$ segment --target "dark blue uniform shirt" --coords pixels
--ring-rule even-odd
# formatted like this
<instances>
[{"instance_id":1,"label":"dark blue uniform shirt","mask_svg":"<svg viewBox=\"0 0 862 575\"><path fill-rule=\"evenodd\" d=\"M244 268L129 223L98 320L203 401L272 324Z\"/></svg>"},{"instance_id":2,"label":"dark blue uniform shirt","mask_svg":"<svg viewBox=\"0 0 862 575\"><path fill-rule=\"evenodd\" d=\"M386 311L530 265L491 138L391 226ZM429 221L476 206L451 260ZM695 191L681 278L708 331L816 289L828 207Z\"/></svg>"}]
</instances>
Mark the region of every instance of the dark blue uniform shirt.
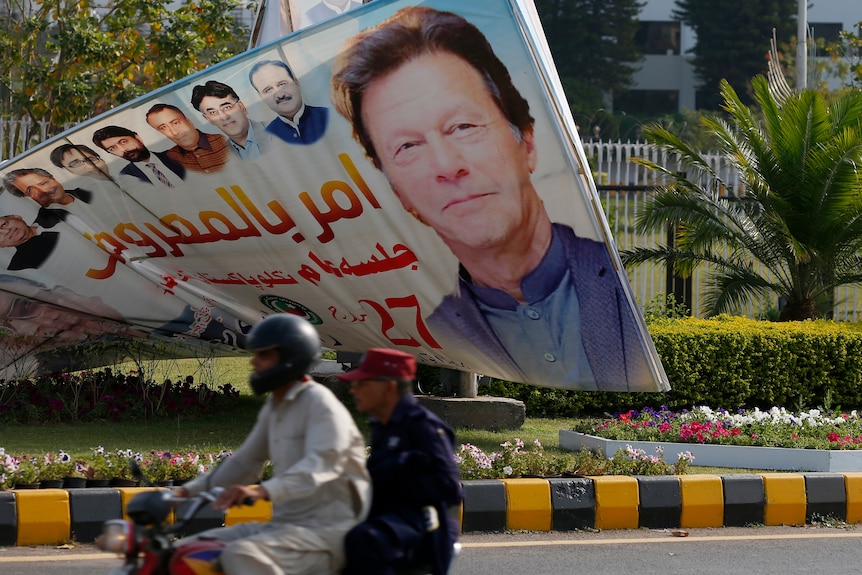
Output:
<instances>
[{"instance_id":1,"label":"dark blue uniform shirt","mask_svg":"<svg viewBox=\"0 0 862 575\"><path fill-rule=\"evenodd\" d=\"M461 503L462 493L459 472L454 460L454 434L451 428L436 415L420 405L414 396L408 394L400 401L386 425L372 419L372 444L367 466L372 479L373 493L369 520L377 519L386 523L397 538L409 546L414 543L417 530L424 531L423 507L432 506L437 510L440 527L423 538L421 555L429 556L435 572L444 573L451 561L452 545L457 539L459 529L457 517L448 517L447 509Z\"/></svg>"}]
</instances>

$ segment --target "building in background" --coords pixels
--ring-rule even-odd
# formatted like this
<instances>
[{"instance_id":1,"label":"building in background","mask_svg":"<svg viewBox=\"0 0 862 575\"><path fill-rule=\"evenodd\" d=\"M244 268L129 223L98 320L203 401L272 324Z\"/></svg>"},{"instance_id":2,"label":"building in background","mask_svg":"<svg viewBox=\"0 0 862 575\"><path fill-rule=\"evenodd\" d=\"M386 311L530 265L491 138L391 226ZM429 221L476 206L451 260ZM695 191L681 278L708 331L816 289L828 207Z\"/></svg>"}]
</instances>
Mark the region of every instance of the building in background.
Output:
<instances>
[{"instance_id":1,"label":"building in background","mask_svg":"<svg viewBox=\"0 0 862 575\"><path fill-rule=\"evenodd\" d=\"M638 35L644 57L640 70L634 74L632 90L613 101L614 112L624 111L642 116L655 116L683 111L687 109L698 109L698 82L689 51L697 42L694 30L672 17L676 4L675 0L646 0L640 16L641 27ZM808 11L808 24L815 38L823 38L828 42L835 42L843 29L858 33L857 26L862 19L862 0L809 0ZM778 38L779 43L790 42L791 38ZM826 57L826 53L818 52L816 57Z\"/></svg>"}]
</instances>

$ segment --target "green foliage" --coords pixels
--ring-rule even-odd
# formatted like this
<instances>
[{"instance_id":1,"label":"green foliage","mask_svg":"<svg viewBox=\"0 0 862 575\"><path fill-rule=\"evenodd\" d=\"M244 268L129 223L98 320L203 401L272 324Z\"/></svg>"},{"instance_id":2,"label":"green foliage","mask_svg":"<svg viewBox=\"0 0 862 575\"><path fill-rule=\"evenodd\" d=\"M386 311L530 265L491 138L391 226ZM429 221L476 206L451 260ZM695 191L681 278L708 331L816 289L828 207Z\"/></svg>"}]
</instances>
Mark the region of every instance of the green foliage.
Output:
<instances>
[{"instance_id":1,"label":"green foliage","mask_svg":"<svg viewBox=\"0 0 862 575\"><path fill-rule=\"evenodd\" d=\"M644 318L647 324L663 319L681 319L691 315L690 310L681 302L678 303L674 294L667 294L659 293L651 300L641 307Z\"/></svg>"},{"instance_id":2,"label":"green foliage","mask_svg":"<svg viewBox=\"0 0 862 575\"><path fill-rule=\"evenodd\" d=\"M49 120L57 132L65 123L81 121L243 51L247 32L239 28L231 12L239 6L239 0L186 0L178 6L172 6L170 0L117 0L103 7L89 0L47 0L37 3L21 0L3 0L0 10L5 15L0 24L0 79L6 95L0 103L0 115Z\"/></svg>"},{"instance_id":3,"label":"green foliage","mask_svg":"<svg viewBox=\"0 0 862 575\"><path fill-rule=\"evenodd\" d=\"M676 273L684 278L703 262L713 267L707 283L706 299L710 314L731 313L755 296L787 300L778 319L785 321L821 317L831 309L834 288L862 281L862 172L857 168L862 162L862 90L852 90L829 99L816 89L796 92L783 101L776 101L763 76L751 81L762 119L744 105L727 82L722 82L723 105L731 120L715 116L704 117L703 124L719 142L718 152L728 161L724 169L715 168L700 151L657 124L645 128L646 138L679 162L680 167L668 168L640 158L635 161L662 175L669 183L658 190L637 215L636 225L639 232L665 231L670 224L678 231L673 243L652 248L634 248L621 254L624 264L633 265L648 261L660 261L673 266ZM736 189L726 174L739 173L741 189Z\"/></svg>"},{"instance_id":4,"label":"green foliage","mask_svg":"<svg viewBox=\"0 0 862 575\"><path fill-rule=\"evenodd\" d=\"M626 89L632 83L632 75L641 56L634 40L640 23L638 19L643 3L633 0L536 0L535 4L559 74L565 87L574 113L590 114L602 106L601 102L596 106L597 98L603 92L614 92ZM579 98L589 92L590 96L586 102Z\"/></svg>"},{"instance_id":5,"label":"green foliage","mask_svg":"<svg viewBox=\"0 0 862 575\"><path fill-rule=\"evenodd\" d=\"M647 326L672 388L670 392L635 394L576 391L544 388L495 380L479 389L481 394L514 398L524 402L529 417L568 417L619 412L642 407L683 409L696 405L722 406L728 409L781 406L843 406L850 409L862 406L862 325L832 322L827 320L775 323L757 321L739 317L721 316L711 319L684 318L674 319L656 315Z\"/></svg>"},{"instance_id":6,"label":"green foliage","mask_svg":"<svg viewBox=\"0 0 862 575\"><path fill-rule=\"evenodd\" d=\"M850 30L842 30L839 37L839 41L832 45L825 47L830 59L827 71L841 79L844 85L857 88L862 88L862 36ZM857 30L862 28L862 20L856 26Z\"/></svg>"},{"instance_id":7,"label":"green foliage","mask_svg":"<svg viewBox=\"0 0 862 575\"><path fill-rule=\"evenodd\" d=\"M677 9L673 14L692 28L697 36L697 42L692 50L695 72L701 84L703 100L698 102L698 108L717 110L722 103L718 91L719 83L723 79L736 88L746 86L750 77L766 72L767 63L766 56L769 51L773 30L779 40L786 41L795 36L796 26L797 0L749 0L742 2L735 0L714 0L707 2L696 0L677 0ZM751 102L751 96L743 94L744 101Z\"/></svg>"}]
</instances>

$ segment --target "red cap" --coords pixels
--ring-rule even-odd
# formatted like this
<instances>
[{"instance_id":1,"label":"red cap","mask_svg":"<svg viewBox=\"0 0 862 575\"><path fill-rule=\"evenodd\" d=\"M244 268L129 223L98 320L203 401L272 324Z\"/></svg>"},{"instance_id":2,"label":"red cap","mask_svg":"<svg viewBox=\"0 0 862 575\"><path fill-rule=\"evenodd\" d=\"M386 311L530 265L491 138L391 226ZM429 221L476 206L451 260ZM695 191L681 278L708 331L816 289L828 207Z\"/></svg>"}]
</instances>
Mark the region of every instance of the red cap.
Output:
<instances>
[{"instance_id":1,"label":"red cap","mask_svg":"<svg viewBox=\"0 0 862 575\"><path fill-rule=\"evenodd\" d=\"M348 372L337 375L339 379L345 381L356 381L384 377L396 379L406 379L411 380L415 378L416 370L416 362L413 355L393 349L374 348L368 350L362 357L358 367Z\"/></svg>"}]
</instances>

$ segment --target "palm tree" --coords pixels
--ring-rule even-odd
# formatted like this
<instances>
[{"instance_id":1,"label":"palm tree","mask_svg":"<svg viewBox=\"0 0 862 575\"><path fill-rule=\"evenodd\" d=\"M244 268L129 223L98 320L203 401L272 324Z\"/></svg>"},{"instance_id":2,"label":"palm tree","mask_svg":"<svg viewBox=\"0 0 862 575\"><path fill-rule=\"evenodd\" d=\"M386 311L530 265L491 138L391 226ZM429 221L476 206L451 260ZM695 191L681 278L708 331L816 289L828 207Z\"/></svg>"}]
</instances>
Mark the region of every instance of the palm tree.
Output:
<instances>
[{"instance_id":1,"label":"palm tree","mask_svg":"<svg viewBox=\"0 0 862 575\"><path fill-rule=\"evenodd\" d=\"M722 81L720 89L727 118L707 115L701 123L716 139L718 150L740 176L740 189L732 196L733 187L709 163L702 153L657 124L644 129L647 139L679 162L680 173L643 159L636 161L661 174L669 184L660 187L638 215L635 226L641 231L663 230L670 224L676 231L673 245L634 249L621 253L625 265L657 260L672 266L677 274L688 277L697 265L705 262L713 265L705 295L709 315L732 311L755 296L776 295L786 301L778 320L799 320L830 315L835 287L862 282L862 91L854 89L828 98L818 90L807 89L774 96L765 78L757 76L752 83L759 115L743 105L727 81Z\"/></svg>"}]
</instances>

